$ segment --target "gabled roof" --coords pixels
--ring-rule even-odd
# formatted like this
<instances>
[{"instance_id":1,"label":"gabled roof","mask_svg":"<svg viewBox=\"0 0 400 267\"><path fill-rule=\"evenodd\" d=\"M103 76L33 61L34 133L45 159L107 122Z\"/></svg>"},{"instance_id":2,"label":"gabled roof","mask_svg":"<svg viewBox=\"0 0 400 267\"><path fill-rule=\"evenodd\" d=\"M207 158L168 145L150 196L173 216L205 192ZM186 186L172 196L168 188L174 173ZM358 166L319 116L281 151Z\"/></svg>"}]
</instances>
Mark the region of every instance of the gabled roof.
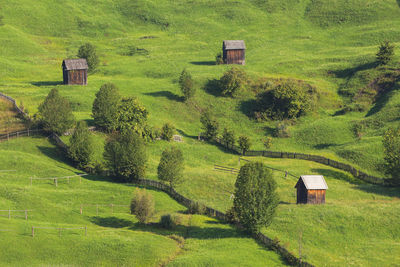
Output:
<instances>
[{"instance_id":1,"label":"gabled roof","mask_svg":"<svg viewBox=\"0 0 400 267\"><path fill-rule=\"evenodd\" d=\"M224 40L223 42L223 46L224 46L226 50L244 49L246 49L245 44L243 40Z\"/></svg>"},{"instance_id":2,"label":"gabled roof","mask_svg":"<svg viewBox=\"0 0 400 267\"><path fill-rule=\"evenodd\" d=\"M309 190L328 189L328 187L324 178L322 175L302 175L297 183L295 187L297 187L300 181L302 180L307 190L308 189Z\"/></svg>"},{"instance_id":3,"label":"gabled roof","mask_svg":"<svg viewBox=\"0 0 400 267\"><path fill-rule=\"evenodd\" d=\"M64 65L67 70L84 70L88 69L88 65L86 59L65 59L63 62L63 67Z\"/></svg>"}]
</instances>

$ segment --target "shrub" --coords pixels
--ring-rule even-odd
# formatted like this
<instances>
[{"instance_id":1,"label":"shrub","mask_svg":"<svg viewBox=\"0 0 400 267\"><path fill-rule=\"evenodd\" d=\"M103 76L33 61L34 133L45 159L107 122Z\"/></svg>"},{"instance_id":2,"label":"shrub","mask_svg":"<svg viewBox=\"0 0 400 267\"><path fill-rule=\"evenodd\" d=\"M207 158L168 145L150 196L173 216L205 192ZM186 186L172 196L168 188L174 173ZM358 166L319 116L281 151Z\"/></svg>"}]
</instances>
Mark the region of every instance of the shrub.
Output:
<instances>
[{"instance_id":1,"label":"shrub","mask_svg":"<svg viewBox=\"0 0 400 267\"><path fill-rule=\"evenodd\" d=\"M153 196L144 189L136 189L134 196L131 201L130 209L132 214L136 215L136 216L140 223L146 223L151 219L154 214L154 205L155 207Z\"/></svg>"},{"instance_id":2,"label":"shrub","mask_svg":"<svg viewBox=\"0 0 400 267\"><path fill-rule=\"evenodd\" d=\"M219 84L220 90L222 95L225 96L230 96L234 97L235 96L242 90L246 87L247 83L247 76L245 72L239 68L237 67L232 67L230 70L226 71L220 79Z\"/></svg>"},{"instance_id":3,"label":"shrub","mask_svg":"<svg viewBox=\"0 0 400 267\"><path fill-rule=\"evenodd\" d=\"M171 141L175 132L175 128L172 124L168 123L167 123L165 124L164 124L161 130L161 137L162 139L167 141Z\"/></svg>"},{"instance_id":4,"label":"shrub","mask_svg":"<svg viewBox=\"0 0 400 267\"><path fill-rule=\"evenodd\" d=\"M271 148L272 146L272 139L271 137L267 137L264 141L264 148L267 150Z\"/></svg>"},{"instance_id":5,"label":"shrub","mask_svg":"<svg viewBox=\"0 0 400 267\"><path fill-rule=\"evenodd\" d=\"M218 65L224 64L224 62L223 57L221 52L220 52L216 55L215 60L215 64Z\"/></svg>"},{"instance_id":6,"label":"shrub","mask_svg":"<svg viewBox=\"0 0 400 267\"><path fill-rule=\"evenodd\" d=\"M168 182L172 188L176 183L181 181L182 177L182 173L184 168L184 160L182 152L179 148L172 147L169 149L165 149L162 154L157 170L158 178L162 181Z\"/></svg>"},{"instance_id":7,"label":"shrub","mask_svg":"<svg viewBox=\"0 0 400 267\"><path fill-rule=\"evenodd\" d=\"M222 137L222 141L224 144L226 148L233 148L233 147L235 143L235 137L234 132L226 128L225 127L223 133Z\"/></svg>"},{"instance_id":8,"label":"shrub","mask_svg":"<svg viewBox=\"0 0 400 267\"><path fill-rule=\"evenodd\" d=\"M394 55L394 45L389 42L387 40L382 43L381 43L378 51L376 55L377 62L381 65L385 65L387 64L393 59Z\"/></svg>"},{"instance_id":9,"label":"shrub","mask_svg":"<svg viewBox=\"0 0 400 267\"><path fill-rule=\"evenodd\" d=\"M214 119L209 111L206 111L202 113L200 120L201 121L203 130L204 130L203 135L205 139L210 140L214 140L218 133L219 123Z\"/></svg>"},{"instance_id":10,"label":"shrub","mask_svg":"<svg viewBox=\"0 0 400 267\"><path fill-rule=\"evenodd\" d=\"M295 118L300 116L313 109L317 99L318 95L315 88L309 85L299 81L287 80L288 81L283 81L272 89L258 95L258 110L264 113L264 116L276 120L281 120L287 118Z\"/></svg>"},{"instance_id":11,"label":"shrub","mask_svg":"<svg viewBox=\"0 0 400 267\"><path fill-rule=\"evenodd\" d=\"M137 98L133 97L123 98L120 105L118 109L116 125L116 129L120 131L133 130L141 135L146 124L148 113L145 107L141 104Z\"/></svg>"},{"instance_id":12,"label":"shrub","mask_svg":"<svg viewBox=\"0 0 400 267\"><path fill-rule=\"evenodd\" d=\"M188 213L191 214L198 214L202 215L206 213L206 206L204 204L197 202L192 202L189 207L188 209Z\"/></svg>"},{"instance_id":13,"label":"shrub","mask_svg":"<svg viewBox=\"0 0 400 267\"><path fill-rule=\"evenodd\" d=\"M290 132L288 126L289 126L287 122L283 121L278 123L274 131L274 136L280 138L286 138L290 137Z\"/></svg>"},{"instance_id":14,"label":"shrub","mask_svg":"<svg viewBox=\"0 0 400 267\"><path fill-rule=\"evenodd\" d=\"M70 145L68 150L68 154L71 159L77 163L79 168L83 168L88 167L92 164L92 157L94 149L91 140L91 136L90 132L87 127L86 121L79 121L76 126L74 132L71 137L70 141Z\"/></svg>"},{"instance_id":15,"label":"shrub","mask_svg":"<svg viewBox=\"0 0 400 267\"><path fill-rule=\"evenodd\" d=\"M88 43L86 43L79 48L77 56L80 58L84 58L87 60L88 68L88 72L94 72L97 68L99 64L99 59L97 55L96 49L92 44Z\"/></svg>"},{"instance_id":16,"label":"shrub","mask_svg":"<svg viewBox=\"0 0 400 267\"><path fill-rule=\"evenodd\" d=\"M234 208L235 207L231 207L226 213L226 220L230 223L234 224L239 222L238 214L237 213Z\"/></svg>"},{"instance_id":17,"label":"shrub","mask_svg":"<svg viewBox=\"0 0 400 267\"><path fill-rule=\"evenodd\" d=\"M275 214L276 209L279 203L279 198L276 190L277 184L273 178L272 173L265 165L259 162L251 162L241 167L240 171L235 184L235 188L234 209L241 224L248 230L253 233L258 232L262 227L266 227L270 225Z\"/></svg>"},{"instance_id":18,"label":"shrub","mask_svg":"<svg viewBox=\"0 0 400 267\"><path fill-rule=\"evenodd\" d=\"M61 96L56 88L53 88L49 93L43 103L41 103L38 109L44 127L46 131L54 132L61 135L73 126L75 119L72 112L69 101L65 98Z\"/></svg>"},{"instance_id":19,"label":"shrub","mask_svg":"<svg viewBox=\"0 0 400 267\"><path fill-rule=\"evenodd\" d=\"M126 131L122 133L116 133L108 139L105 146L104 157L107 167L115 174L124 178L123 180L130 183L136 179L144 177L146 168L147 157L144 142L142 138L138 134L131 131Z\"/></svg>"},{"instance_id":20,"label":"shrub","mask_svg":"<svg viewBox=\"0 0 400 267\"><path fill-rule=\"evenodd\" d=\"M182 218L180 215L176 214L168 214L162 216L159 223L160 223L161 226L166 229L173 229L182 222Z\"/></svg>"},{"instance_id":21,"label":"shrub","mask_svg":"<svg viewBox=\"0 0 400 267\"><path fill-rule=\"evenodd\" d=\"M179 82L180 88L184 96L185 101L186 101L193 97L195 93L195 89L193 85L193 81L191 76L189 72L186 71L186 69L184 69L181 74L179 78Z\"/></svg>"},{"instance_id":22,"label":"shrub","mask_svg":"<svg viewBox=\"0 0 400 267\"><path fill-rule=\"evenodd\" d=\"M249 138L249 137L243 135L241 136L240 136L238 141L240 149L242 153L242 155L246 155L244 154L249 150L251 146L251 142Z\"/></svg>"},{"instance_id":23,"label":"shrub","mask_svg":"<svg viewBox=\"0 0 400 267\"><path fill-rule=\"evenodd\" d=\"M391 128L385 132L383 138L385 166L385 172L392 177L391 183L399 185L400 183L400 128L395 129Z\"/></svg>"},{"instance_id":24,"label":"shrub","mask_svg":"<svg viewBox=\"0 0 400 267\"><path fill-rule=\"evenodd\" d=\"M94 120L95 125L107 131L111 131L116 129L116 122L118 115L118 109L120 105L121 99L118 88L114 84L110 83L106 83L101 86L99 91L96 94L95 101L94 99L92 110L92 116Z\"/></svg>"}]
</instances>

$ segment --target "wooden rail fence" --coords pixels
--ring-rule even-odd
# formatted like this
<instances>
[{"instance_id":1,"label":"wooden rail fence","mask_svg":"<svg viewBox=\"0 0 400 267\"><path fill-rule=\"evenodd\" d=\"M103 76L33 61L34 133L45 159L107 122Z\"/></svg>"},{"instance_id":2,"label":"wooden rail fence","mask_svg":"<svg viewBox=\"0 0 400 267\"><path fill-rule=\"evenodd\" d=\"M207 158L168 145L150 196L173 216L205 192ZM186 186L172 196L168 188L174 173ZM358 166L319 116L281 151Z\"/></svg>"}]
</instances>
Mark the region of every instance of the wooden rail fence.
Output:
<instances>
[{"instance_id":1,"label":"wooden rail fence","mask_svg":"<svg viewBox=\"0 0 400 267\"><path fill-rule=\"evenodd\" d=\"M13 210L10 209L6 210L0 210L0 212L5 212L9 213L5 215L0 215L2 217L8 217L8 219L11 219L13 217L24 217L26 221L27 219L28 221L28 212L30 212L33 210ZM24 212L24 215L13 215L15 214L12 214L16 212ZM32 216L31 214L30 216Z\"/></svg>"},{"instance_id":2,"label":"wooden rail fence","mask_svg":"<svg viewBox=\"0 0 400 267\"><path fill-rule=\"evenodd\" d=\"M43 178L39 178L29 177L30 181L30 185L32 186L33 180L53 180L56 187L58 187L58 180L62 179L66 179L69 185L70 181L70 179L79 177L80 185L82 181L82 176L86 176L88 174L79 174L77 175L67 176L61 177L57 177Z\"/></svg>"},{"instance_id":3,"label":"wooden rail fence","mask_svg":"<svg viewBox=\"0 0 400 267\"><path fill-rule=\"evenodd\" d=\"M45 131L41 129L36 129L30 130L32 129L26 129L28 130L13 132L1 135L0 136L0 141L5 141L5 140L9 141L10 139L22 137L38 135L41 135L45 133Z\"/></svg>"},{"instance_id":4,"label":"wooden rail fence","mask_svg":"<svg viewBox=\"0 0 400 267\"><path fill-rule=\"evenodd\" d=\"M32 231L31 233L33 238L35 235L35 229L54 229L58 230L59 234L60 238L62 230L79 230L84 229L85 231L85 236L87 236L87 226L81 227L42 227L32 226Z\"/></svg>"},{"instance_id":5,"label":"wooden rail fence","mask_svg":"<svg viewBox=\"0 0 400 267\"><path fill-rule=\"evenodd\" d=\"M321 156L301 153L287 152L265 151L254 151L250 150L245 153L244 156L252 157L259 156L267 157L272 158L281 158L298 159L316 162L325 165L338 169L345 171L351 174L355 177L365 182L373 184L380 185L391 186L386 182L387 178L380 178L375 176L369 175L363 172L348 164L346 164ZM236 153L241 154L240 148L236 146L229 148ZM215 140L218 144L223 146L223 143L218 139Z\"/></svg>"}]
</instances>

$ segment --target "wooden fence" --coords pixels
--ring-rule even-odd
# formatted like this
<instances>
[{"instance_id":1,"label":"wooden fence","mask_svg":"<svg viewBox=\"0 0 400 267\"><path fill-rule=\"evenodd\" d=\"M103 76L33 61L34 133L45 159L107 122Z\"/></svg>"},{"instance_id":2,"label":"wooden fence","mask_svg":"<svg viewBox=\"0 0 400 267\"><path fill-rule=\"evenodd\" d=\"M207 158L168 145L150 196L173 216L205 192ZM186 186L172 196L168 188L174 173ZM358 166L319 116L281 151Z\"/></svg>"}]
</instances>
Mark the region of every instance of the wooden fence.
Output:
<instances>
[{"instance_id":1,"label":"wooden fence","mask_svg":"<svg viewBox=\"0 0 400 267\"><path fill-rule=\"evenodd\" d=\"M343 163L321 156L314 155L301 153L287 152L265 151L258 151L250 150L245 153L245 156L253 157L260 156L272 158L281 158L298 159L316 162L325 165L338 169L345 171L351 174L355 177L365 182L378 185L383 185L388 186L390 185L385 182L386 178L381 178L369 175L359 170L348 164ZM237 154L241 154L240 148L234 145L231 149ZM216 141L219 145L223 145L220 139L216 139Z\"/></svg>"},{"instance_id":2,"label":"wooden fence","mask_svg":"<svg viewBox=\"0 0 400 267\"><path fill-rule=\"evenodd\" d=\"M16 102L13 98L6 95L0 92L0 98L2 98L12 103L17 112L24 117L29 117L28 114L27 114L19 107L18 106L16 103Z\"/></svg>"},{"instance_id":3,"label":"wooden fence","mask_svg":"<svg viewBox=\"0 0 400 267\"><path fill-rule=\"evenodd\" d=\"M129 207L129 205L124 205L116 204L110 203L112 204L81 204L80 209L80 214L83 214L83 208L89 206L95 206L96 208L96 215L100 214L99 213L99 207L110 207L111 209L111 213L114 214L114 208L117 207Z\"/></svg>"},{"instance_id":4,"label":"wooden fence","mask_svg":"<svg viewBox=\"0 0 400 267\"><path fill-rule=\"evenodd\" d=\"M0 212L7 212L7 214L5 215L0 215L2 217L8 217L8 219L11 219L13 217L24 217L26 221L27 219L28 221L28 212L30 212L33 210L13 210L10 209L6 210L0 210ZM23 212L25 214L23 215L17 214L13 214L17 212L19 213Z\"/></svg>"},{"instance_id":5,"label":"wooden fence","mask_svg":"<svg viewBox=\"0 0 400 267\"><path fill-rule=\"evenodd\" d=\"M30 136L39 135L41 135L45 133L45 131L41 129L34 129L32 130L28 129L28 130L13 132L1 135L0 136L0 142L6 140L8 141L9 140L14 138Z\"/></svg>"},{"instance_id":6,"label":"wooden fence","mask_svg":"<svg viewBox=\"0 0 400 267\"><path fill-rule=\"evenodd\" d=\"M74 175L61 177L57 177L43 178L38 178L30 177L30 184L32 187L33 180L53 180L56 187L58 187L58 180L62 179L66 179L69 185L70 181L70 179L74 178L78 178L79 176L80 185L82 181L81 177L84 176L88 175L86 174L77 174L79 175Z\"/></svg>"}]
</instances>

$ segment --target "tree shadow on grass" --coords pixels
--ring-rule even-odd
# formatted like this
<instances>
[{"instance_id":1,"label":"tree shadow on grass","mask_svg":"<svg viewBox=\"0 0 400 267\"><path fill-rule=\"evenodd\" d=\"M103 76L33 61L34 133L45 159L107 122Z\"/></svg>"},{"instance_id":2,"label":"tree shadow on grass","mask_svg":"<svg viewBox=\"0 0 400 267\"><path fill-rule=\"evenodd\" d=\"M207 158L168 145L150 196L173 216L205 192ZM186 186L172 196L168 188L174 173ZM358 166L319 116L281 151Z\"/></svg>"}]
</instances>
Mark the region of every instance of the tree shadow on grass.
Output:
<instances>
[{"instance_id":1,"label":"tree shadow on grass","mask_svg":"<svg viewBox=\"0 0 400 267\"><path fill-rule=\"evenodd\" d=\"M176 130L178 134L183 136L183 137L192 139L197 140L198 140L198 136L193 136L186 134L183 130L179 129L176 129Z\"/></svg>"},{"instance_id":2,"label":"tree shadow on grass","mask_svg":"<svg viewBox=\"0 0 400 267\"><path fill-rule=\"evenodd\" d=\"M349 79L354 76L357 72L375 68L379 65L378 64L377 62L371 62L363 64L357 66L344 69L330 71L330 73L334 74L337 78L345 78Z\"/></svg>"},{"instance_id":3,"label":"tree shadow on grass","mask_svg":"<svg viewBox=\"0 0 400 267\"><path fill-rule=\"evenodd\" d=\"M116 228L133 227L134 225L135 224L131 221L125 219L114 217L116 216L108 217L103 217L95 216L91 218L90 217L90 221L95 224L99 226L112 228Z\"/></svg>"},{"instance_id":4,"label":"tree shadow on grass","mask_svg":"<svg viewBox=\"0 0 400 267\"><path fill-rule=\"evenodd\" d=\"M242 101L241 100L239 107L239 111L243 112L242 113L250 118L254 118L254 112L256 112L257 103L256 99L250 99Z\"/></svg>"},{"instance_id":5,"label":"tree shadow on grass","mask_svg":"<svg viewBox=\"0 0 400 267\"><path fill-rule=\"evenodd\" d=\"M66 157L64 152L58 147L51 147L41 146L37 146L37 147L41 153L47 157L57 161L64 164L72 166L72 162L67 158Z\"/></svg>"},{"instance_id":6,"label":"tree shadow on grass","mask_svg":"<svg viewBox=\"0 0 400 267\"><path fill-rule=\"evenodd\" d=\"M175 94L170 92L171 91L157 91L159 92L144 93L144 95L146 95L156 97L164 97L170 100L176 101L179 102L183 102L184 100L184 98Z\"/></svg>"},{"instance_id":7,"label":"tree shadow on grass","mask_svg":"<svg viewBox=\"0 0 400 267\"><path fill-rule=\"evenodd\" d=\"M205 65L207 66L216 65L215 61L194 61L190 62L191 64L196 65Z\"/></svg>"},{"instance_id":8,"label":"tree shadow on grass","mask_svg":"<svg viewBox=\"0 0 400 267\"><path fill-rule=\"evenodd\" d=\"M313 146L316 149L326 149L331 147L338 146L338 144L330 143L323 143L321 144L317 144Z\"/></svg>"},{"instance_id":9,"label":"tree shadow on grass","mask_svg":"<svg viewBox=\"0 0 400 267\"><path fill-rule=\"evenodd\" d=\"M204 87L204 90L210 94L214 96L221 96L220 89L219 80L217 79L209 79L206 83Z\"/></svg>"},{"instance_id":10,"label":"tree shadow on grass","mask_svg":"<svg viewBox=\"0 0 400 267\"><path fill-rule=\"evenodd\" d=\"M355 186L352 188L359 190L361 190L365 192L374 194L378 194L383 196L394 197L400 198L400 187L387 187L369 184L362 184Z\"/></svg>"},{"instance_id":11,"label":"tree shadow on grass","mask_svg":"<svg viewBox=\"0 0 400 267\"><path fill-rule=\"evenodd\" d=\"M327 177L333 178L344 181L349 182L349 183L358 185L362 183L364 183L363 182L355 178L350 174L345 173L333 170L327 169L322 169L318 168L316 169L311 169L312 172L315 172Z\"/></svg>"},{"instance_id":12,"label":"tree shadow on grass","mask_svg":"<svg viewBox=\"0 0 400 267\"><path fill-rule=\"evenodd\" d=\"M369 117L377 113L382 110L389 101L394 92L393 91L391 92L385 93L380 96L376 101L374 105L368 112L365 117Z\"/></svg>"},{"instance_id":13,"label":"tree shadow on grass","mask_svg":"<svg viewBox=\"0 0 400 267\"><path fill-rule=\"evenodd\" d=\"M61 85L64 83L61 81L38 81L36 82L31 82L32 85L40 87L43 86L54 86Z\"/></svg>"}]
</instances>

